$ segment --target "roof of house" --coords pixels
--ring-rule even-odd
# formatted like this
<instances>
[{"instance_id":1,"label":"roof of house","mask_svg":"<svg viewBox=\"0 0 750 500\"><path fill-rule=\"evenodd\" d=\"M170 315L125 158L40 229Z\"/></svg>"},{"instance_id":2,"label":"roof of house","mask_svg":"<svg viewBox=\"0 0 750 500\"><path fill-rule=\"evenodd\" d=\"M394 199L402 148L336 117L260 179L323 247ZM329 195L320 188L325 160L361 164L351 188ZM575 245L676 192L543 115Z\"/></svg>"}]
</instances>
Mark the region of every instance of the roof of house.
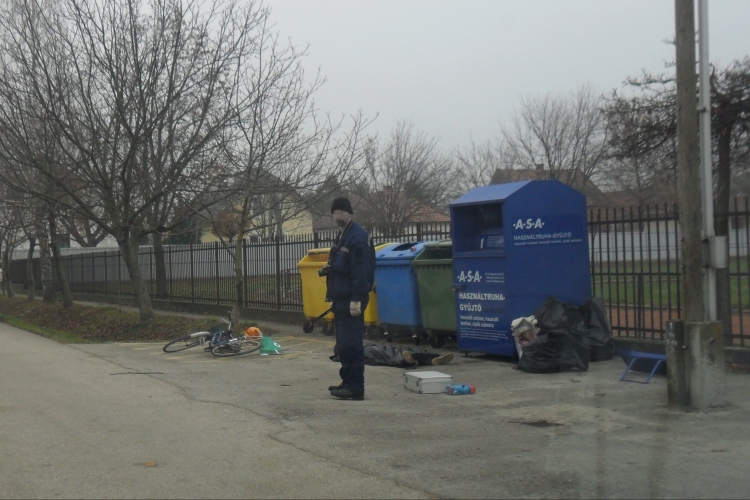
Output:
<instances>
[{"instance_id":1,"label":"roof of house","mask_svg":"<svg viewBox=\"0 0 750 500\"><path fill-rule=\"evenodd\" d=\"M410 219L409 223L419 223L450 222L450 216L436 207L424 207ZM361 199L354 194L348 197L353 206L354 214L354 220L365 225L370 225L373 221L367 220L366 211L363 207L364 204ZM330 214L326 214L316 217L313 221L313 231L326 231L336 229L337 227ZM357 217L358 214L364 214L362 218Z\"/></svg>"},{"instance_id":2,"label":"roof of house","mask_svg":"<svg viewBox=\"0 0 750 500\"><path fill-rule=\"evenodd\" d=\"M589 208L593 209L600 208L605 209L612 208L665 205L671 210L673 205L677 200L676 186L665 183L658 183L640 190L629 189L606 192L602 193L604 200L597 203L589 203Z\"/></svg>"}]
</instances>

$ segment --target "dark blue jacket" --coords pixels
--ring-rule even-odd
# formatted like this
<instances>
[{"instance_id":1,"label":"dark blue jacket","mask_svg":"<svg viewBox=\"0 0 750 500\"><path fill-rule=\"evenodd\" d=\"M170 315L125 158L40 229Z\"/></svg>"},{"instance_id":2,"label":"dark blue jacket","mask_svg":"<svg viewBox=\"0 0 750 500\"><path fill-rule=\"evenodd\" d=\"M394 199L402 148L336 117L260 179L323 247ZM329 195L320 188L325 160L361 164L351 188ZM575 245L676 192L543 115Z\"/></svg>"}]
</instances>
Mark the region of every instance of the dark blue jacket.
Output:
<instances>
[{"instance_id":1,"label":"dark blue jacket","mask_svg":"<svg viewBox=\"0 0 750 500\"><path fill-rule=\"evenodd\" d=\"M327 289L326 302L344 302L357 301L366 303L374 282L375 252L370 238L362 226L352 221L343 233L339 233L338 237L329 257L330 272L327 278Z\"/></svg>"}]
</instances>

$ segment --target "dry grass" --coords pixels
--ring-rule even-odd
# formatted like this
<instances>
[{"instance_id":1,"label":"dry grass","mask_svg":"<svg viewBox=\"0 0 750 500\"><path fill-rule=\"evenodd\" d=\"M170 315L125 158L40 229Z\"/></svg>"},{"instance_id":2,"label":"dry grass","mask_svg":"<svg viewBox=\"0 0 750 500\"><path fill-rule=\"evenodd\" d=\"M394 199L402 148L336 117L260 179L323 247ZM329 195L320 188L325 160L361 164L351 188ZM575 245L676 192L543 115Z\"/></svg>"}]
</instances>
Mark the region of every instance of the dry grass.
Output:
<instances>
[{"instance_id":1,"label":"dry grass","mask_svg":"<svg viewBox=\"0 0 750 500\"><path fill-rule=\"evenodd\" d=\"M25 297L10 298L3 296L0 300L0 320L17 327L66 343L81 343L119 341L165 340L208 328L220 322L215 316L197 319L178 316L168 316L158 315L152 320L146 323L142 323L137 313L129 311L120 311L117 307L107 306L86 306L77 304L65 310L60 303L45 303L39 300L27 301Z\"/></svg>"}]
</instances>

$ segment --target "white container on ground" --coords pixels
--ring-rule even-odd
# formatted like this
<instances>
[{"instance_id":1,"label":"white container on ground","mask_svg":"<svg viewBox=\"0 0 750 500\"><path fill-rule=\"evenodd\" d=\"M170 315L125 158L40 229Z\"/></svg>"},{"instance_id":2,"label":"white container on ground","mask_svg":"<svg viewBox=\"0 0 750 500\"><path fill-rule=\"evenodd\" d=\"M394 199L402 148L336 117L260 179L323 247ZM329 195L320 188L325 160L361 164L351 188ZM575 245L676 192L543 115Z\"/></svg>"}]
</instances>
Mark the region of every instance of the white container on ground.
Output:
<instances>
[{"instance_id":1,"label":"white container on ground","mask_svg":"<svg viewBox=\"0 0 750 500\"><path fill-rule=\"evenodd\" d=\"M444 373L433 371L417 371L415 372L408 372L404 373L404 387L409 390L423 394L427 394L446 393L447 388L452 385L452 376Z\"/></svg>"}]
</instances>

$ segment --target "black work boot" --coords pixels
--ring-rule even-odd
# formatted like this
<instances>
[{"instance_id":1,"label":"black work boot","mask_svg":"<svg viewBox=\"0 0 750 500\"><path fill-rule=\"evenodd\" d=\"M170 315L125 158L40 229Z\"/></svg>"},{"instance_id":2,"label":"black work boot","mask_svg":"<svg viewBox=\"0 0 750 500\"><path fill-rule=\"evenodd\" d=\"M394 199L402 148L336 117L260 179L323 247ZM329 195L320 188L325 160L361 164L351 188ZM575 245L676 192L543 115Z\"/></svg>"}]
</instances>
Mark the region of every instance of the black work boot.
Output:
<instances>
[{"instance_id":1,"label":"black work boot","mask_svg":"<svg viewBox=\"0 0 750 500\"><path fill-rule=\"evenodd\" d=\"M331 391L343 389L344 387L343 383L342 382L341 384L333 386L333 385L328 387L329 392Z\"/></svg>"},{"instance_id":2,"label":"black work boot","mask_svg":"<svg viewBox=\"0 0 750 500\"><path fill-rule=\"evenodd\" d=\"M345 388L341 388L343 389L338 389L330 391L331 395L339 399L350 400L356 400L360 401L364 399L364 393L355 392Z\"/></svg>"}]
</instances>

